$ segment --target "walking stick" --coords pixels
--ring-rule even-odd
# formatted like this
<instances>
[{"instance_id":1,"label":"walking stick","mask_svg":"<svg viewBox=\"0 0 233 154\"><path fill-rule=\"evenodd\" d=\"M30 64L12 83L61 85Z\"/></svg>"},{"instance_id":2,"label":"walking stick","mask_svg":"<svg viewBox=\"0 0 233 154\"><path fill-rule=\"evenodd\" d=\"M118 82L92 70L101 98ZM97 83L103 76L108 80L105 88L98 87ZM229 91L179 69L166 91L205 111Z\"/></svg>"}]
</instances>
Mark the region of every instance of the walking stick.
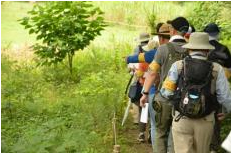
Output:
<instances>
[{"instance_id":1,"label":"walking stick","mask_svg":"<svg viewBox=\"0 0 233 154\"><path fill-rule=\"evenodd\" d=\"M126 109L124 115L122 122L122 126L123 126L128 116L131 103L131 100L129 99ZM128 83L125 91L125 96L127 93L128 89L133 77L133 76L132 74Z\"/></svg>"}]
</instances>

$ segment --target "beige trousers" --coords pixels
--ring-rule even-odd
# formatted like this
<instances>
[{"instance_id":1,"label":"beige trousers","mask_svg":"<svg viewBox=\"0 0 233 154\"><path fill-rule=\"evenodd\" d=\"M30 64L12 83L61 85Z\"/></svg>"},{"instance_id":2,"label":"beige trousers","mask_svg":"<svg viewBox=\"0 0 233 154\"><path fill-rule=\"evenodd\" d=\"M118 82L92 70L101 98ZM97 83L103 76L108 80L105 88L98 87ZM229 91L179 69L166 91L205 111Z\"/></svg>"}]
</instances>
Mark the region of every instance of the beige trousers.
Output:
<instances>
[{"instance_id":1,"label":"beige trousers","mask_svg":"<svg viewBox=\"0 0 233 154\"><path fill-rule=\"evenodd\" d=\"M176 110L175 115L174 119L173 117L172 130L174 145L174 149L176 153L206 153L210 152L210 145L213 132L214 124L215 120L214 115L214 111L210 114L203 118L197 119L191 119L186 117L182 117L179 121L175 121L176 116L179 114Z\"/></svg>"}]
</instances>

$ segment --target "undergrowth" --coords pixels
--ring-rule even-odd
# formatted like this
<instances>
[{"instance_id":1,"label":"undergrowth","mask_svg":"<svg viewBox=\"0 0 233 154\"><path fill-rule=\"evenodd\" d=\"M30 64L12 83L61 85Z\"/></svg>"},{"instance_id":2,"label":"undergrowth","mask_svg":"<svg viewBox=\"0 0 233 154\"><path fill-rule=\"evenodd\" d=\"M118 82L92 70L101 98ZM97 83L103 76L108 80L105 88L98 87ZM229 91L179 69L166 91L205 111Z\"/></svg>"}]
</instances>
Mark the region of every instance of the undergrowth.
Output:
<instances>
[{"instance_id":1,"label":"undergrowth","mask_svg":"<svg viewBox=\"0 0 233 154\"><path fill-rule=\"evenodd\" d=\"M126 82L127 72L122 58L122 48L122 47L116 47L106 53L101 52L104 49L93 46L89 47L85 53L83 52L76 56L77 62L74 75L70 76L64 64L57 65L52 67L37 67L32 61L30 64L11 60L8 56L2 54L2 59L1 64L2 74L2 126L1 130L2 148L2 152L111 152L113 143L112 128L112 121L114 110L117 114L117 116L121 116L124 103L124 90Z\"/></svg>"}]
</instances>

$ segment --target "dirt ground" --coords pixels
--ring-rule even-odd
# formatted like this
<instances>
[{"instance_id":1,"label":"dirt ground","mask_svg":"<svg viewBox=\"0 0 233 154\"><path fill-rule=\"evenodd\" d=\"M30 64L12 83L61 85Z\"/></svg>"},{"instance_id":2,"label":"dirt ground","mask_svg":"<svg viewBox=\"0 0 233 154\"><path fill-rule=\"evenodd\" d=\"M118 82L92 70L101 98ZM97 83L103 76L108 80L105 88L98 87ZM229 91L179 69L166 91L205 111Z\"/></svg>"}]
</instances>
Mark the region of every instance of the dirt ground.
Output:
<instances>
[{"instance_id":1,"label":"dirt ground","mask_svg":"<svg viewBox=\"0 0 233 154\"><path fill-rule=\"evenodd\" d=\"M147 141L144 143L140 143L137 139L139 132L139 130L138 125L133 124L132 113L132 109L131 109L128 117L124 125L125 126L117 126L120 127L120 131L118 133L118 143L120 144L121 148L120 152L123 153L152 153L152 145ZM148 125L147 127L146 138L148 137ZM122 120L121 118L120 121Z\"/></svg>"}]
</instances>

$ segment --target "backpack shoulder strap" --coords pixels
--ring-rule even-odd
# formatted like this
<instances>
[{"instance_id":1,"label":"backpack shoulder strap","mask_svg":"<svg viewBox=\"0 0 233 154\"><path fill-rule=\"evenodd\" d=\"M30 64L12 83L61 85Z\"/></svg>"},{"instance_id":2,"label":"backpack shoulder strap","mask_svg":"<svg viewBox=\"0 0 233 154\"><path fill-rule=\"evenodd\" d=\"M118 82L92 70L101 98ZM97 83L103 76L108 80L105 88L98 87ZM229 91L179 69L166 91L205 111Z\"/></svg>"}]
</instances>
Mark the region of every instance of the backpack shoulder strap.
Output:
<instances>
[{"instance_id":1,"label":"backpack shoulder strap","mask_svg":"<svg viewBox=\"0 0 233 154\"><path fill-rule=\"evenodd\" d=\"M170 42L168 42L167 45L169 52L169 53L174 54L175 53L175 49L174 45Z\"/></svg>"},{"instance_id":2,"label":"backpack shoulder strap","mask_svg":"<svg viewBox=\"0 0 233 154\"><path fill-rule=\"evenodd\" d=\"M181 53L177 51L172 42L168 42L167 45L167 46L169 53L169 58L170 56L176 60L178 60L183 59L186 55L187 57L186 53Z\"/></svg>"},{"instance_id":3,"label":"backpack shoulder strap","mask_svg":"<svg viewBox=\"0 0 233 154\"><path fill-rule=\"evenodd\" d=\"M177 60L177 66L178 74L180 74L182 69L183 69L183 60L179 60L178 62Z\"/></svg>"}]
</instances>

